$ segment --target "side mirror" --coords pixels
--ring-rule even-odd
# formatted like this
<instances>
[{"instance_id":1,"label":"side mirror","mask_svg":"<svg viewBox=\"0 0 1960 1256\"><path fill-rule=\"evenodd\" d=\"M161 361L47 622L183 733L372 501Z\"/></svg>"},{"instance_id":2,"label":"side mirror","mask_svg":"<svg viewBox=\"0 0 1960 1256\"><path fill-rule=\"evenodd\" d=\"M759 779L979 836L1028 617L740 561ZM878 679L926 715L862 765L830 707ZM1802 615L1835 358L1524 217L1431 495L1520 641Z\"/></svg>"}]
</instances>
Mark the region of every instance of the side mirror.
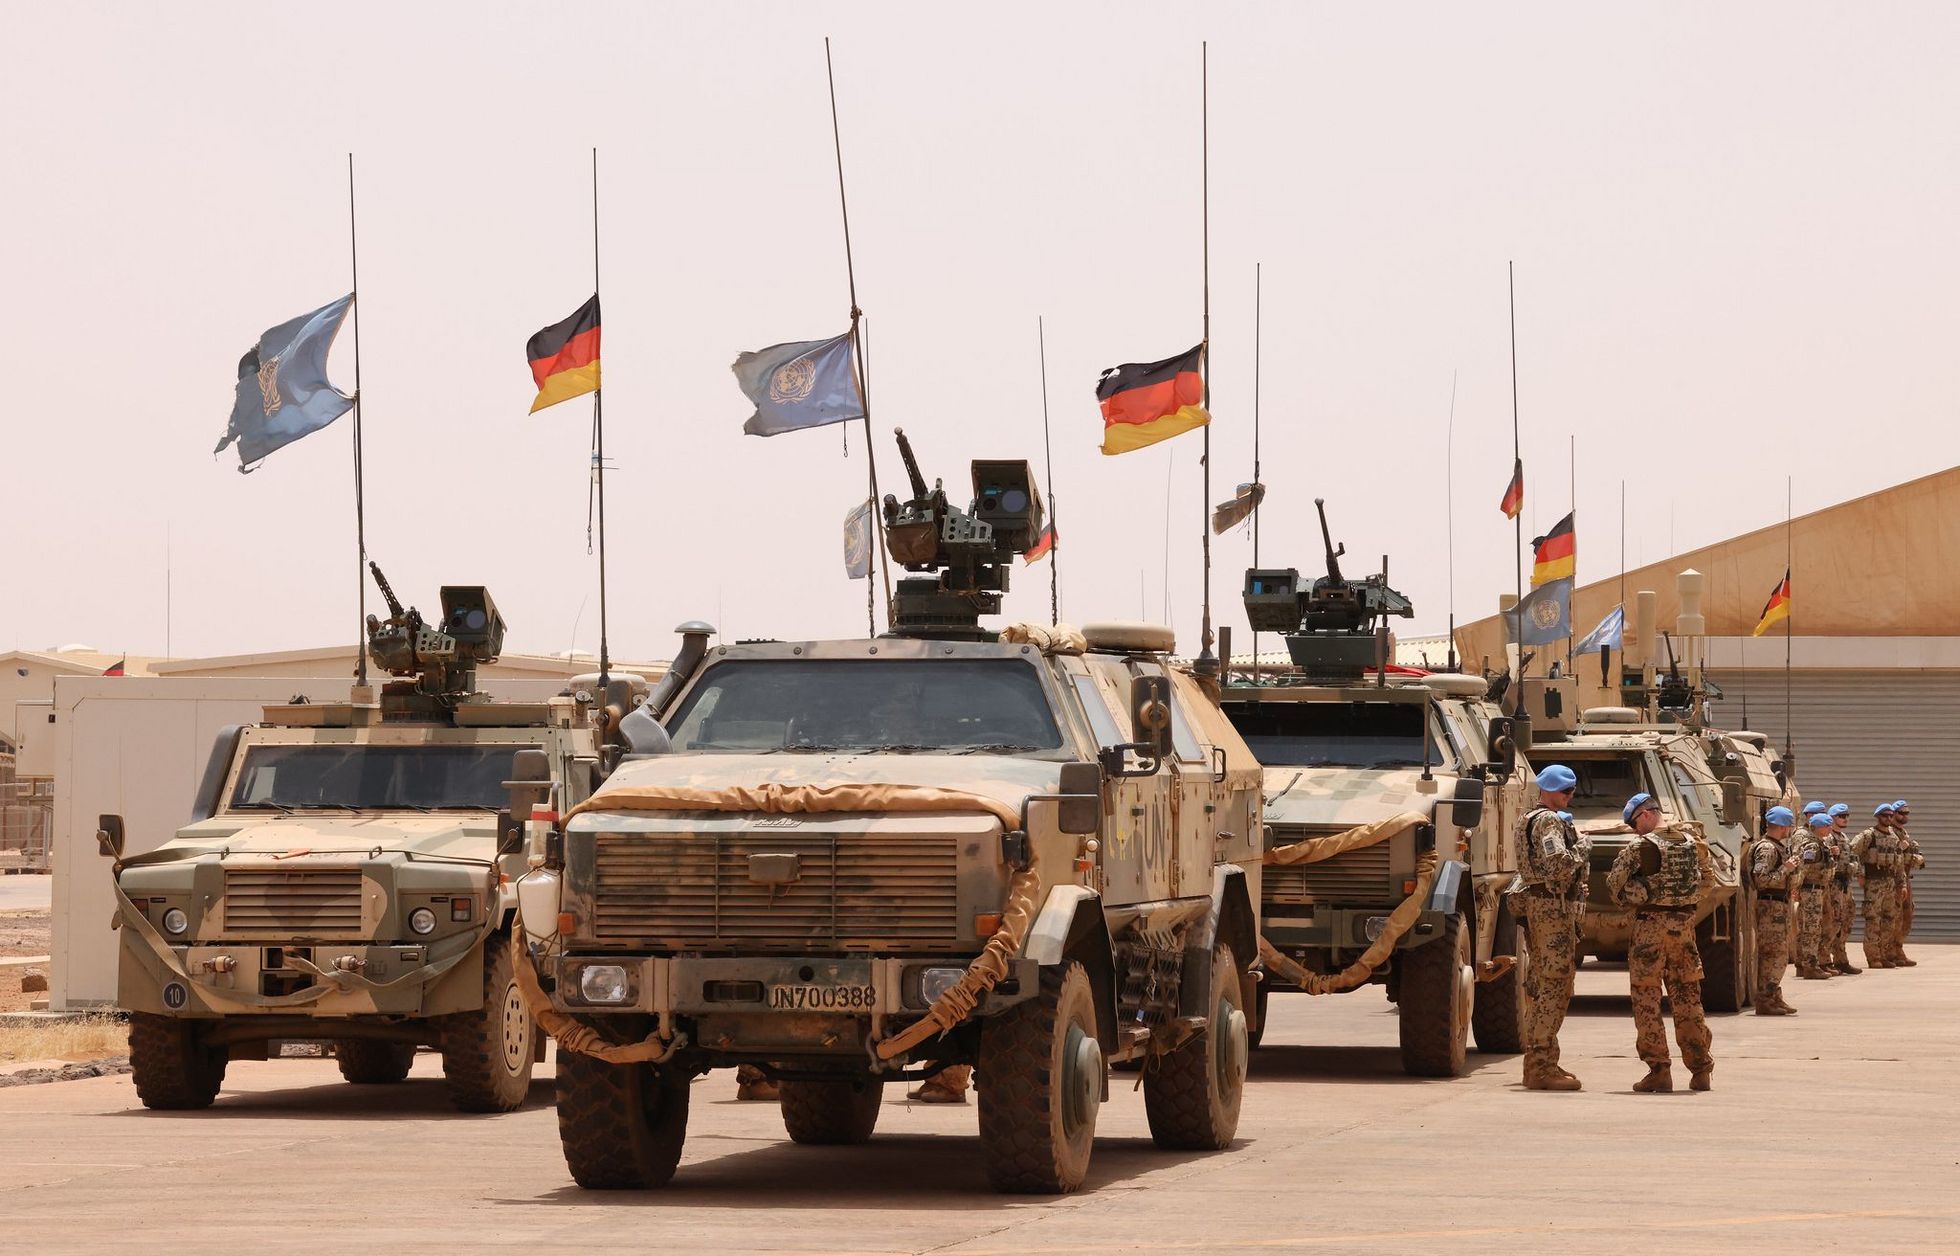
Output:
<instances>
[{"instance_id":1,"label":"side mirror","mask_svg":"<svg viewBox=\"0 0 1960 1256\"><path fill-rule=\"evenodd\" d=\"M1062 765L1058 792L1061 797L1057 813L1057 825L1061 832L1072 835L1087 835L1099 832L1103 814L1102 790L1104 775L1100 765L1092 762L1073 762Z\"/></svg>"},{"instance_id":2,"label":"side mirror","mask_svg":"<svg viewBox=\"0 0 1960 1256\"><path fill-rule=\"evenodd\" d=\"M1514 725L1511 717L1493 717L1489 723L1487 738L1487 759L1492 775L1507 776L1514 770L1518 748L1514 739Z\"/></svg>"},{"instance_id":3,"label":"side mirror","mask_svg":"<svg viewBox=\"0 0 1960 1256\"><path fill-rule=\"evenodd\" d=\"M1132 736L1141 753L1150 758L1161 760L1169 757L1172 749L1171 685L1167 676L1140 675L1132 678L1131 697Z\"/></svg>"},{"instance_id":4,"label":"side mirror","mask_svg":"<svg viewBox=\"0 0 1960 1256\"><path fill-rule=\"evenodd\" d=\"M1463 829L1474 829L1480 824L1483 817L1485 797L1485 781L1478 776L1467 775L1457 779L1452 800L1452 824Z\"/></svg>"},{"instance_id":5,"label":"side mirror","mask_svg":"<svg viewBox=\"0 0 1960 1256\"><path fill-rule=\"evenodd\" d=\"M550 759L546 751L536 748L522 748L513 753L512 778L503 782L509 798L509 812L519 825L530 818L534 806L549 803L551 787Z\"/></svg>"},{"instance_id":6,"label":"side mirror","mask_svg":"<svg viewBox=\"0 0 1960 1256\"><path fill-rule=\"evenodd\" d=\"M1723 824L1746 825L1749 813L1748 800L1744 783L1739 780L1726 780L1721 782L1722 794L1720 812L1720 818Z\"/></svg>"},{"instance_id":7,"label":"side mirror","mask_svg":"<svg viewBox=\"0 0 1960 1256\"><path fill-rule=\"evenodd\" d=\"M118 814L100 814L98 820L97 840L100 854L105 857L120 860L125 847L125 829L123 817Z\"/></svg>"},{"instance_id":8,"label":"side mirror","mask_svg":"<svg viewBox=\"0 0 1960 1256\"><path fill-rule=\"evenodd\" d=\"M496 851L499 856L515 855L523 850L526 838L523 823L514 819L511 809L507 807L498 810L496 814Z\"/></svg>"}]
</instances>

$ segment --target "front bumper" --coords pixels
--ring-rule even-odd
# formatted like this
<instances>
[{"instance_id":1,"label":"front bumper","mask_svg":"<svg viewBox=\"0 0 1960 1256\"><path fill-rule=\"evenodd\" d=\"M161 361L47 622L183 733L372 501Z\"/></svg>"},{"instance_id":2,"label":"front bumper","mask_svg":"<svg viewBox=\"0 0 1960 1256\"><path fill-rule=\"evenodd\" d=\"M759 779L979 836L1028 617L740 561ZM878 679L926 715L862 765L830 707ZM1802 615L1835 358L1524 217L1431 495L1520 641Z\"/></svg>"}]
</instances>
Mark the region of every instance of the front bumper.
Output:
<instances>
[{"instance_id":1,"label":"front bumper","mask_svg":"<svg viewBox=\"0 0 1960 1256\"><path fill-rule=\"evenodd\" d=\"M426 1018L473 1010L483 1003L482 967L467 958L483 944L481 933L459 935L425 944L369 944L350 942L311 945L205 944L156 948L127 928L122 933L118 1001L123 1010L189 1018L270 1017L346 1018L351 1017ZM341 973L334 961L354 960L352 973Z\"/></svg>"},{"instance_id":2,"label":"front bumper","mask_svg":"<svg viewBox=\"0 0 1960 1256\"><path fill-rule=\"evenodd\" d=\"M1315 968L1314 960L1324 961L1327 971L1337 970L1369 947L1383 931L1389 916L1400 904L1400 900L1379 905L1353 906L1265 904L1260 931L1270 944ZM1421 910L1408 930L1393 943L1396 951L1416 948L1440 937L1449 915L1455 910L1468 870L1465 864L1453 860L1442 862Z\"/></svg>"}]
</instances>

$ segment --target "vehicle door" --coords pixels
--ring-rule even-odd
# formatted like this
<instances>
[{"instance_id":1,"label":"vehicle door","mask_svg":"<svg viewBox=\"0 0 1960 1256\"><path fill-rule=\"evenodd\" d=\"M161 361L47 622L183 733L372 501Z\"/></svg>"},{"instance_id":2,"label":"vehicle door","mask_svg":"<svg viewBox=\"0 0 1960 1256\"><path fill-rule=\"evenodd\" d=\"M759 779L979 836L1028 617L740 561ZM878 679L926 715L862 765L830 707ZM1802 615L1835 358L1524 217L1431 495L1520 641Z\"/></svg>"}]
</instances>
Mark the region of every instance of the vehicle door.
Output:
<instances>
[{"instance_id":1,"label":"vehicle door","mask_svg":"<svg viewBox=\"0 0 1960 1256\"><path fill-rule=\"evenodd\" d=\"M1106 819L1097 859L1099 888L1106 904L1120 905L1152 901L1171 897L1170 774L1162 769L1151 776L1121 776L1110 780L1111 810ZM1130 671L1127 659L1109 654L1063 658L1063 668L1100 747L1105 748L1130 742Z\"/></svg>"},{"instance_id":2,"label":"vehicle door","mask_svg":"<svg viewBox=\"0 0 1960 1256\"><path fill-rule=\"evenodd\" d=\"M1211 868L1217 856L1216 832L1226 808L1226 795L1222 757L1214 754L1213 747L1200 737L1187 707L1192 700L1203 700L1188 676L1171 677L1161 663L1139 663L1139 673L1171 679L1173 752L1170 767L1170 831L1172 835L1170 897L1194 897L1211 893Z\"/></svg>"}]
</instances>

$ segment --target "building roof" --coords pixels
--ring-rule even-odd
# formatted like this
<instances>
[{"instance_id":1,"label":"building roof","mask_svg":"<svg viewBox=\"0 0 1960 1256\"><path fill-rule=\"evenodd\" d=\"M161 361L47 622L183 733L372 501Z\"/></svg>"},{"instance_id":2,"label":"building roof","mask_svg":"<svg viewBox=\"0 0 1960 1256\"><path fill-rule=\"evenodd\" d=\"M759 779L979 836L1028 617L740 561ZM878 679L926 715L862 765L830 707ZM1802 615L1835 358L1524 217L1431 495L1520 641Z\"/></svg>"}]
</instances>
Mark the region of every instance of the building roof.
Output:
<instances>
[{"instance_id":1,"label":"building roof","mask_svg":"<svg viewBox=\"0 0 1960 1256\"><path fill-rule=\"evenodd\" d=\"M150 675L152 665L164 661L152 656L127 655L123 653L79 648L62 648L49 650L14 650L0 653L0 669L28 665L38 665L63 674L86 675L99 675L119 661L123 661L126 675Z\"/></svg>"}]
</instances>

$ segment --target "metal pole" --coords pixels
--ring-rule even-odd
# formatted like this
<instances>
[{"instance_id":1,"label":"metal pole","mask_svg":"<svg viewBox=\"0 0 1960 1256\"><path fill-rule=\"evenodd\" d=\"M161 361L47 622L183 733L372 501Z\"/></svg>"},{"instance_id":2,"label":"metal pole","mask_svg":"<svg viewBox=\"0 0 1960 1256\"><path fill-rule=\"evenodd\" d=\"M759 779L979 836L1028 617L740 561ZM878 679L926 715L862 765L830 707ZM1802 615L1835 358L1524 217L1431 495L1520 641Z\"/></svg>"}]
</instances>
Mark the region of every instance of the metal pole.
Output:
<instances>
[{"instance_id":1,"label":"metal pole","mask_svg":"<svg viewBox=\"0 0 1960 1256\"><path fill-rule=\"evenodd\" d=\"M1196 670L1201 675L1217 675L1217 660L1212 650L1214 639L1211 614L1211 538L1209 516L1211 498L1210 479L1210 407L1209 384L1211 374L1210 351L1208 173L1208 45L1201 40L1201 184L1203 251L1203 293L1202 402L1207 414L1201 458L1202 466L1201 534L1203 558L1203 605L1200 653L1196 661Z\"/></svg>"},{"instance_id":2,"label":"metal pole","mask_svg":"<svg viewBox=\"0 0 1960 1256\"><path fill-rule=\"evenodd\" d=\"M869 490L873 504L872 512L880 541L878 558L882 559L887 623L890 624L892 599L890 562L882 514L876 505L880 499L875 464L875 439L871 423L868 380L868 351L858 329L862 315L855 288L854 262L848 215L848 209L830 42L826 35L824 43L835 160L837 170L842 228L846 257L848 290L850 299L850 332L866 436ZM867 600L873 604L868 613L870 636L876 636L875 605L872 590L868 588Z\"/></svg>"},{"instance_id":3,"label":"metal pole","mask_svg":"<svg viewBox=\"0 0 1960 1256\"><path fill-rule=\"evenodd\" d=\"M1457 391L1458 371L1453 369L1451 398L1446 433L1446 537L1448 576L1449 639L1447 653L1447 668L1453 672L1459 670L1456 650L1454 612L1454 468L1453 449L1454 409Z\"/></svg>"},{"instance_id":4,"label":"metal pole","mask_svg":"<svg viewBox=\"0 0 1960 1256\"><path fill-rule=\"evenodd\" d=\"M1786 734L1784 750L1793 756L1795 749L1793 702L1793 676L1792 653L1794 621L1794 584L1793 477L1786 476L1786 582L1789 599L1785 617L1786 659L1785 663L1786 699Z\"/></svg>"},{"instance_id":5,"label":"metal pole","mask_svg":"<svg viewBox=\"0 0 1960 1256\"><path fill-rule=\"evenodd\" d=\"M1051 625L1059 625L1058 559L1059 539L1052 473L1052 443L1050 431L1048 392L1045 359L1045 319L1038 314L1038 339L1040 359L1043 416L1046 488L1048 501L1048 523L1052 538L1047 555L1051 578Z\"/></svg>"},{"instance_id":6,"label":"metal pole","mask_svg":"<svg viewBox=\"0 0 1960 1256\"><path fill-rule=\"evenodd\" d=\"M1569 472L1570 516L1573 522L1574 573L1571 579L1575 592L1577 587L1576 572L1576 434L1569 434ZM1567 616L1568 624L1566 674L1570 676L1573 670L1573 649L1574 645L1572 613L1569 603Z\"/></svg>"},{"instance_id":7,"label":"metal pole","mask_svg":"<svg viewBox=\"0 0 1960 1256\"><path fill-rule=\"evenodd\" d=\"M605 485L605 460L603 438L603 364L601 364L601 386L594 389L594 457L597 492L598 527L600 650L599 655L599 685L602 692L608 681L610 664L607 607ZM600 297L599 209L597 165L597 146L592 149L592 181L594 292L603 324L603 303Z\"/></svg>"},{"instance_id":8,"label":"metal pole","mask_svg":"<svg viewBox=\"0 0 1960 1256\"><path fill-rule=\"evenodd\" d=\"M362 443L362 393L360 367L360 315L358 307L358 255L355 204L354 158L350 151L348 158L350 250L353 301L355 386L352 433L355 499L357 522L357 573L358 605L356 686L368 686L365 597L367 578L364 526L364 499Z\"/></svg>"},{"instance_id":9,"label":"metal pole","mask_svg":"<svg viewBox=\"0 0 1960 1256\"><path fill-rule=\"evenodd\" d=\"M1513 608L1514 634L1517 662L1514 669L1514 710L1520 713L1524 710L1522 682L1524 650L1522 639L1522 611L1523 591L1522 568L1522 513L1521 508L1515 518L1514 557L1517 603ZM1515 293L1514 262L1507 262L1510 320L1511 377L1513 398L1514 467L1521 468L1521 445L1519 435L1519 419L1515 317Z\"/></svg>"},{"instance_id":10,"label":"metal pole","mask_svg":"<svg viewBox=\"0 0 1960 1256\"><path fill-rule=\"evenodd\" d=\"M1262 263L1255 263L1255 333L1253 414L1254 426L1254 495L1261 494L1261 476L1260 410L1263 301L1262 280ZM1260 567L1260 507L1255 503L1252 520L1252 555L1254 568ZM1256 682L1259 673L1258 656L1259 651L1258 632L1255 628L1251 632L1251 656L1252 674ZM1224 665L1229 668L1231 660L1227 658Z\"/></svg>"}]
</instances>

